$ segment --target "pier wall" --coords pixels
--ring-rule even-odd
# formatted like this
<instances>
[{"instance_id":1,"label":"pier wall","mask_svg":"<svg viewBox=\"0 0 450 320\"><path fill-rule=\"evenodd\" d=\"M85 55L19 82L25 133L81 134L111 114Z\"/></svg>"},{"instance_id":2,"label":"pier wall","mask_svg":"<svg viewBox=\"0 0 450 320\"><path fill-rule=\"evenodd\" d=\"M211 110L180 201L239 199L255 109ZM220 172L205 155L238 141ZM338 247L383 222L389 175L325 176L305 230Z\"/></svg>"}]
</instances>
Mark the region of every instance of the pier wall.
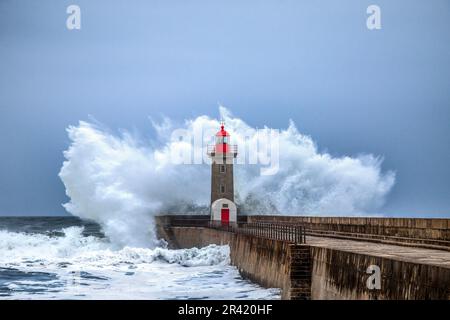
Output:
<instances>
[{"instance_id":1,"label":"pier wall","mask_svg":"<svg viewBox=\"0 0 450 320\"><path fill-rule=\"evenodd\" d=\"M414 218L394 218L372 217L323 217L301 216L260 215L249 215L247 218L248 222L278 222L299 223L314 231L325 231L349 233L356 234L375 235L389 237L407 238L426 241L431 240L437 243L450 241L450 219Z\"/></svg>"},{"instance_id":2,"label":"pier wall","mask_svg":"<svg viewBox=\"0 0 450 320\"><path fill-rule=\"evenodd\" d=\"M170 218L158 217L156 225L159 236L168 240L174 248L202 247L210 244L229 245L231 264L237 267L242 275L263 286L282 288L282 299L394 299L398 300L409 299L450 299L450 266L425 263L419 259L407 261L390 256L388 251L385 255L374 254L368 249L359 253L340 248L315 245L295 245L285 242L201 227L170 227ZM318 226L362 232L370 230L374 232L393 234L394 230L409 236L423 236L426 232L422 226L430 226L429 219L419 219L427 222L399 222L395 219L385 224L378 220L378 228L367 229L360 224L367 218L307 218ZM378 265L381 270L381 290L369 290L366 283L369 275L366 271L369 265ZM445 238L446 234L443 221L431 224L435 238ZM399 231L410 223L415 226L416 231ZM279 217L278 221L288 221L294 217ZM249 222L265 220L248 217ZM330 227L334 223L339 227ZM298 221L296 216L293 221Z\"/></svg>"},{"instance_id":3,"label":"pier wall","mask_svg":"<svg viewBox=\"0 0 450 320\"><path fill-rule=\"evenodd\" d=\"M311 298L315 300L348 300L370 300L374 299L383 300L426 300L433 299L450 300L450 268L439 267L434 265L403 261L386 257L373 256L369 254L363 254L322 247L311 246L312 272ZM370 275L366 272L369 265L376 265L380 267L381 273L381 290L369 290L366 283Z\"/></svg>"},{"instance_id":4,"label":"pier wall","mask_svg":"<svg viewBox=\"0 0 450 320\"><path fill-rule=\"evenodd\" d=\"M281 288L283 299L310 299L310 285L311 280L309 259L304 259L305 255L309 257L309 248L304 249L302 245L292 245L287 242L268 239L241 234L237 234L209 228L189 227L173 227L171 236L173 245L180 248L202 247L210 244L225 245L230 245L230 254L231 264L237 267L242 276L251 280L256 283L268 288Z\"/></svg>"}]
</instances>

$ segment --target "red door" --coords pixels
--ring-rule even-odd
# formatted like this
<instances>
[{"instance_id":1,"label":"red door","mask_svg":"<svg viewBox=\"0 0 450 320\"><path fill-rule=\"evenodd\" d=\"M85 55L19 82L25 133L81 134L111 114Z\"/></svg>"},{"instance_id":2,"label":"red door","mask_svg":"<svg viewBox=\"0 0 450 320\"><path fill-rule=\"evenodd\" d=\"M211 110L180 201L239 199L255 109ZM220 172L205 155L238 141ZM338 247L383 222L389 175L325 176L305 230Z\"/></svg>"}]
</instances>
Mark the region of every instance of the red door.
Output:
<instances>
[{"instance_id":1,"label":"red door","mask_svg":"<svg viewBox=\"0 0 450 320\"><path fill-rule=\"evenodd\" d=\"M221 219L222 225L228 225L229 223L229 209L227 208L222 208L221 211Z\"/></svg>"}]
</instances>

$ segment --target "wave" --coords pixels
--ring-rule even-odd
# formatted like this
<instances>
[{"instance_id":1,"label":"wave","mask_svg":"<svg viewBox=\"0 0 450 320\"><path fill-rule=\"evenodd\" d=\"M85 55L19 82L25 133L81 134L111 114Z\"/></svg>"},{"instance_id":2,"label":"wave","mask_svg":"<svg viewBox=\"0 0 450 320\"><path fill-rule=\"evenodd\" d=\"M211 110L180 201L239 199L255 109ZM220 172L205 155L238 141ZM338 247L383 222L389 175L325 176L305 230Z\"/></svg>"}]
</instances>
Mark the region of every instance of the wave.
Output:
<instances>
[{"instance_id":1,"label":"wave","mask_svg":"<svg viewBox=\"0 0 450 320\"><path fill-rule=\"evenodd\" d=\"M148 248L138 248L126 246L119 249L107 239L93 236L83 236L83 227L71 227L63 229L60 233L44 234L23 233L0 230L0 299L7 299L280 299L280 289L266 289L241 278L237 269L229 264L229 247L212 245L202 248L171 250L160 247L152 249Z\"/></svg>"},{"instance_id":2,"label":"wave","mask_svg":"<svg viewBox=\"0 0 450 320\"><path fill-rule=\"evenodd\" d=\"M168 118L161 123L153 122L153 128L156 132L155 140L145 143L126 132L116 136L100 125L81 121L77 126L70 126L67 130L72 145L64 152L65 160L59 174L65 186L70 201L64 205L67 211L76 216L98 222L109 239L118 247L130 246L137 247L158 247L153 218L158 213L192 211L205 212L210 196L210 169L208 164L182 165L173 163L172 157L182 151L188 154L204 156L204 146L219 126L219 122L204 115L193 119L188 119L180 127ZM235 165L236 201L242 213L250 214L319 215L354 215L375 212L382 207L395 181L395 173L391 171L381 172L382 158L368 154L354 157L347 156L335 157L319 150L312 138L300 133L292 121L287 128L279 131L279 167L275 175L261 175L261 165ZM256 143L260 131L233 115L221 106L220 113L235 142L245 147L240 152L241 157L249 153L244 142ZM181 130L188 133L209 132L200 145L174 139L173 132Z\"/></svg>"},{"instance_id":3,"label":"wave","mask_svg":"<svg viewBox=\"0 0 450 320\"><path fill-rule=\"evenodd\" d=\"M95 266L103 268L117 266L123 264L151 264L157 262L172 264L176 264L187 267L219 265L225 265L229 263L229 246L210 245L202 248L171 250L159 247L153 249L143 248L126 247L118 249L106 239L82 235L83 227L70 227L62 229L63 236L51 236L43 234L32 234L12 232L0 230L0 265L14 265L43 266L58 265L68 263L86 267L91 267Z\"/></svg>"}]
</instances>

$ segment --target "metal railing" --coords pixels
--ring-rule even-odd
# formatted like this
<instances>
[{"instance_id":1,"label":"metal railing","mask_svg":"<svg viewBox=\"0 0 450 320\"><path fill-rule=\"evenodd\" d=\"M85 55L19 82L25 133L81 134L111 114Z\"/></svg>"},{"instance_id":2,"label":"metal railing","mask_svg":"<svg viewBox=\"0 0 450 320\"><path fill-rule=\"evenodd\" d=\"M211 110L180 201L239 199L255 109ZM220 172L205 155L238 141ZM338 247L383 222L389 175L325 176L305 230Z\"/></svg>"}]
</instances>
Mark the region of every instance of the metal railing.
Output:
<instances>
[{"instance_id":1,"label":"metal railing","mask_svg":"<svg viewBox=\"0 0 450 320\"><path fill-rule=\"evenodd\" d=\"M220 221L214 221L203 219L172 219L170 225L173 227L199 227L210 228L238 234L243 234L263 238L275 240L285 241L298 244L306 243L306 237L304 225L294 224L284 224L259 222L249 223L240 222L234 223L224 223Z\"/></svg>"},{"instance_id":2,"label":"metal railing","mask_svg":"<svg viewBox=\"0 0 450 320\"><path fill-rule=\"evenodd\" d=\"M240 234L244 234L262 238L291 242L297 244L306 243L305 228L301 225L276 224L272 223L262 223L258 222L252 223L235 223L225 224L220 221L209 221L208 227L211 228Z\"/></svg>"}]
</instances>

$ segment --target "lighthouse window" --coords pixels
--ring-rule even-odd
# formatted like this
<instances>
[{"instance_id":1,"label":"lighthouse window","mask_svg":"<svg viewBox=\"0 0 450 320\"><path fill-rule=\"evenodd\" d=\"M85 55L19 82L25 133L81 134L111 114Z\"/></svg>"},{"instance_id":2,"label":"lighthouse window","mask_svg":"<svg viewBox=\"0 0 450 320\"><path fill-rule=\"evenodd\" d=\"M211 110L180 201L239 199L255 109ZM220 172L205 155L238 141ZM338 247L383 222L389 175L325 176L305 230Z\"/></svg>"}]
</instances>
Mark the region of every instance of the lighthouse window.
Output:
<instances>
[{"instance_id":1,"label":"lighthouse window","mask_svg":"<svg viewBox=\"0 0 450 320\"><path fill-rule=\"evenodd\" d=\"M220 188L221 193L225 193L225 186L223 185L221 185Z\"/></svg>"},{"instance_id":2,"label":"lighthouse window","mask_svg":"<svg viewBox=\"0 0 450 320\"><path fill-rule=\"evenodd\" d=\"M220 165L220 173L225 173L226 171L226 166L224 165Z\"/></svg>"}]
</instances>

